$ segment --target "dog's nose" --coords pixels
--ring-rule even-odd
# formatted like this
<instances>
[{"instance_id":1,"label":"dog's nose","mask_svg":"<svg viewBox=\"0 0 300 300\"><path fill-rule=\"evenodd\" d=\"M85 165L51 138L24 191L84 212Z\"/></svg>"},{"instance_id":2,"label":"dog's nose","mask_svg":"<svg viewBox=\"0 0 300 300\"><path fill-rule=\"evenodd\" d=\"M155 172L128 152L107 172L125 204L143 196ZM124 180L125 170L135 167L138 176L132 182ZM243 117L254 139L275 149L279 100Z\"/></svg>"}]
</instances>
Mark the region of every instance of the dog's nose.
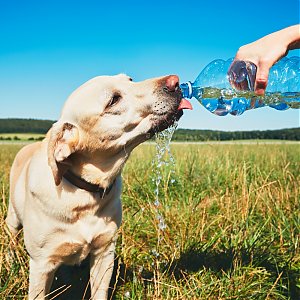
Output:
<instances>
[{"instance_id":1,"label":"dog's nose","mask_svg":"<svg viewBox=\"0 0 300 300\"><path fill-rule=\"evenodd\" d=\"M179 86L179 77L176 75L171 75L166 78L165 86L169 92L174 92Z\"/></svg>"}]
</instances>

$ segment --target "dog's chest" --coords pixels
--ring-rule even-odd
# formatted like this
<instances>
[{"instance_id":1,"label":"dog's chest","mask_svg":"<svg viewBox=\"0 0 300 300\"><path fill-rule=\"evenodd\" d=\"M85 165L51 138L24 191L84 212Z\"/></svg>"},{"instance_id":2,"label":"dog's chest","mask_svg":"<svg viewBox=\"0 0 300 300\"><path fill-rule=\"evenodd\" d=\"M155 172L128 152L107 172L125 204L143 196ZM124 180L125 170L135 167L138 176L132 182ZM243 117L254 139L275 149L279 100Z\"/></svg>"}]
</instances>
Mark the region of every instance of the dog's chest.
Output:
<instances>
[{"instance_id":1,"label":"dog's chest","mask_svg":"<svg viewBox=\"0 0 300 300\"><path fill-rule=\"evenodd\" d=\"M93 241L99 237L103 236L104 234L108 235L109 234L107 226L105 223L104 219L99 219L93 216L89 215L78 220L74 229L74 233L75 231L77 236L78 233L84 241L92 246L93 246Z\"/></svg>"},{"instance_id":2,"label":"dog's chest","mask_svg":"<svg viewBox=\"0 0 300 300\"><path fill-rule=\"evenodd\" d=\"M78 220L75 225L74 223L65 234L60 243L58 243L50 259L54 264L58 263L71 264L78 264L87 257L89 253L97 253L103 251L109 243L114 242L117 229L117 225L113 222L107 224L104 219L99 219L92 216L87 216L82 219Z\"/></svg>"}]
</instances>

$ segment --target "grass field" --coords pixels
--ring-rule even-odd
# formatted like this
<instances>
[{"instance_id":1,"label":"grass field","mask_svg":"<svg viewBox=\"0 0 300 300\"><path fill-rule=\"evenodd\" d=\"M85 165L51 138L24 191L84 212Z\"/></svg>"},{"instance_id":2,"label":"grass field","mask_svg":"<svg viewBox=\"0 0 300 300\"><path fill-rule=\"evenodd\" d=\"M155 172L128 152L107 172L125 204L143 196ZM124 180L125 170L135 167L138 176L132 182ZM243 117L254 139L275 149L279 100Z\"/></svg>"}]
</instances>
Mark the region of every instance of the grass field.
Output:
<instances>
[{"instance_id":1,"label":"grass field","mask_svg":"<svg viewBox=\"0 0 300 300\"><path fill-rule=\"evenodd\" d=\"M0 133L0 140L5 140L9 138L11 140L15 140L26 141L34 139L40 139L44 137L45 136L44 134L32 133Z\"/></svg>"},{"instance_id":2,"label":"grass field","mask_svg":"<svg viewBox=\"0 0 300 300\"><path fill-rule=\"evenodd\" d=\"M123 223L120 229L117 251L116 270L117 281L114 286L114 299L292 299L300 299L299 206L299 183L300 179L299 162L300 152L299 145L262 144L204 145L177 144L172 146L172 151L176 161L175 172L172 178L168 169L164 169L160 194L161 205L158 211L163 217L167 226L164 231L159 230L156 210L153 204L155 185L151 162L155 154L154 145L145 144L137 148L132 155L123 172ZM15 154L20 147L16 145L0 145L0 181L1 187L0 224L1 228L0 265L0 299L22 299L26 296L28 281L28 258L22 244L13 245L6 232L4 222L7 207L9 184L9 169ZM16 259L12 264L8 258L8 249L15 251Z\"/></svg>"}]
</instances>

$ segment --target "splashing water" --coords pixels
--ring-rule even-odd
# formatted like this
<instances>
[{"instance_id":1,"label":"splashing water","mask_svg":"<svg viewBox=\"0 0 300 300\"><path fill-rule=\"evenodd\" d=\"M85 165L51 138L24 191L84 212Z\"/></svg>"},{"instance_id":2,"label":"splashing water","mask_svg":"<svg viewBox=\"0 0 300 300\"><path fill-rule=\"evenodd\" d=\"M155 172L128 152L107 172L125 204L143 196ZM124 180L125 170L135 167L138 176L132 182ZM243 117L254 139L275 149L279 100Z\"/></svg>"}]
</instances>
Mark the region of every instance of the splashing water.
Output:
<instances>
[{"instance_id":1,"label":"splashing water","mask_svg":"<svg viewBox=\"0 0 300 300\"><path fill-rule=\"evenodd\" d=\"M163 175L163 167L165 166L170 169L170 183L174 183L176 179L172 178L175 172L175 161L173 156L171 153L170 145L171 139L179 123L174 122L174 124L163 131L155 134L155 138L156 146L156 155L152 163L154 171L154 178L151 180L155 181L155 191L154 189L155 194L154 205L156 212L156 218L158 223L158 227L160 231L164 231L167 226L163 217L159 212L159 208L161 204L160 196L160 192Z\"/></svg>"},{"instance_id":2,"label":"splashing water","mask_svg":"<svg viewBox=\"0 0 300 300\"><path fill-rule=\"evenodd\" d=\"M170 142L173 135L177 127L178 123L176 121L174 124L162 132L155 134L156 150L156 154L152 162L152 168L154 172L153 176L152 181L155 182L155 187L154 191L155 197L153 204L156 216L157 228L157 243L155 248L150 251L150 254L154 261L150 264L154 267L154 278L155 292L156 298L160 298L160 289L157 283L161 282L161 274L160 270L161 258L160 254L161 242L163 238L163 234L167 226L165 222L164 218L160 210L161 206L161 202L164 204L161 191L163 187L162 184L164 179L171 184L175 182L174 175L175 171L175 162L174 158L171 153L170 146ZM165 177L166 173L169 174L167 178Z\"/></svg>"}]
</instances>

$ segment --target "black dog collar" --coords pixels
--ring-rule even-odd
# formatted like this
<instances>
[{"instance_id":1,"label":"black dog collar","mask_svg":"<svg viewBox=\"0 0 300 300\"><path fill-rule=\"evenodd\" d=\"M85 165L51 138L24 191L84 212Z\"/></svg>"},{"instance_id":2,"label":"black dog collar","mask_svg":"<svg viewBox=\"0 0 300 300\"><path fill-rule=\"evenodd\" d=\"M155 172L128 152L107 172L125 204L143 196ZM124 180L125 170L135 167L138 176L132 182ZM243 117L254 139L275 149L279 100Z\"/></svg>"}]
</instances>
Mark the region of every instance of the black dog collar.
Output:
<instances>
[{"instance_id":1,"label":"black dog collar","mask_svg":"<svg viewBox=\"0 0 300 300\"><path fill-rule=\"evenodd\" d=\"M62 176L73 185L81 189L91 192L96 193L100 193L100 197L102 198L110 192L115 182L115 179L113 182L110 186L105 189L100 186L96 184L91 183L80 177L76 175L72 172L69 170Z\"/></svg>"}]
</instances>

